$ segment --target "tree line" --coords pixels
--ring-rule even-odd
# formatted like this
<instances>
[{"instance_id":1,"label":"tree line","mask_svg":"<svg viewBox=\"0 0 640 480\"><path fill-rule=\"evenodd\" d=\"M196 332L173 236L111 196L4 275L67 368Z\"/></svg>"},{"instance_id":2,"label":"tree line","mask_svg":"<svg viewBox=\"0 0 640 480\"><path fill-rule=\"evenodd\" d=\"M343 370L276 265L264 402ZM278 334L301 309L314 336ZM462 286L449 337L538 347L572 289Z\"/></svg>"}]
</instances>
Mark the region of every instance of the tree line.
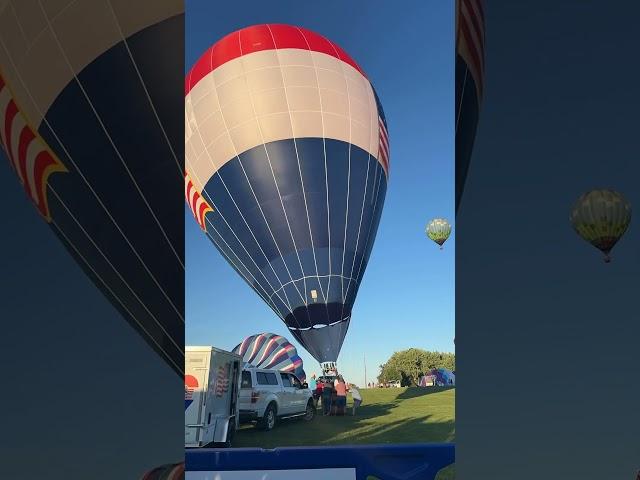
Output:
<instances>
[{"instance_id":1,"label":"tree line","mask_svg":"<svg viewBox=\"0 0 640 480\"><path fill-rule=\"evenodd\" d=\"M411 349L395 352L384 364L380 365L380 373L377 378L379 383L400 381L402 386L413 386L418 385L420 377L426 374L433 369L442 368L455 371L455 354L435 351L428 351L416 348L409 348Z\"/></svg>"}]
</instances>

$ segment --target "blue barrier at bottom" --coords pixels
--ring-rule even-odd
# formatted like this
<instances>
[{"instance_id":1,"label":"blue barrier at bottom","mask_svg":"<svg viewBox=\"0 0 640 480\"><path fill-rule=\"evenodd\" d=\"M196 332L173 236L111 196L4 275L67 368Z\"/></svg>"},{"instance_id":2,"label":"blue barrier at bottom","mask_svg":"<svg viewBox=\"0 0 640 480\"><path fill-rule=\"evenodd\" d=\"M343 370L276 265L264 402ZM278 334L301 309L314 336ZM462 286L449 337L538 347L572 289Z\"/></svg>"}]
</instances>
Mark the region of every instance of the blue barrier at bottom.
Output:
<instances>
[{"instance_id":1,"label":"blue barrier at bottom","mask_svg":"<svg viewBox=\"0 0 640 480\"><path fill-rule=\"evenodd\" d=\"M187 449L185 454L186 480L281 480L296 479L366 480L369 475L381 480L433 480L441 469L453 463L455 458L455 446L450 444L371 445L324 447L289 447L270 450L247 448L217 449Z\"/></svg>"}]
</instances>

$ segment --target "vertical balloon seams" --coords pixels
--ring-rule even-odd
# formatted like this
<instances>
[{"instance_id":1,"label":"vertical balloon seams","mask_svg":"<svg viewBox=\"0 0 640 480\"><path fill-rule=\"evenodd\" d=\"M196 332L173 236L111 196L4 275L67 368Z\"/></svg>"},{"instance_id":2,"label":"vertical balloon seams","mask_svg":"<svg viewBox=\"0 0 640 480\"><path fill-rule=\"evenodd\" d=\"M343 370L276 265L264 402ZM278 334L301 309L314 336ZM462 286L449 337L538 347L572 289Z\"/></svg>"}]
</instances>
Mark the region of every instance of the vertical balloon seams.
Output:
<instances>
[{"instance_id":1,"label":"vertical balloon seams","mask_svg":"<svg viewBox=\"0 0 640 480\"><path fill-rule=\"evenodd\" d=\"M327 40L314 51L311 44L316 40L307 38L299 29L286 27L297 39L279 39L278 28L267 25L251 31L232 34L220 45L210 48L187 76L185 104L187 171L197 189L214 210L206 216L207 233L223 255L293 331L313 327L327 330L328 338L336 336L333 348L323 340L315 347L304 341L306 334L294 334L315 356L336 355L347 331L352 306L380 218L388 173L388 162L381 153L388 152L388 143L379 131L386 125L376 93L366 77L343 59L342 50ZM307 62L318 93L317 123L297 123L294 93L295 84L287 86L285 69L290 58L298 58L301 65ZM260 121L261 105L252 86L255 81L263 82L258 93L281 89L282 108L265 124ZM339 82L326 91L343 94L344 130L336 130L334 105L325 102L322 75L332 72L334 67ZM352 85L366 102L354 111L352 101ZM236 134L247 126L254 129L255 140L249 140ZM320 302L312 304L307 296L309 287L320 292ZM301 48L289 48L293 40L306 42ZM318 203L321 184L325 199L323 207ZM318 321L318 307L326 312L325 320ZM354 185L354 162L358 163L358 181ZM244 108L248 112L246 121L237 115ZM309 169L312 162L319 162L316 173ZM358 115L366 115L367 120L358 124ZM370 179L372 161L374 165L374 181ZM357 160L352 157L354 147L358 149ZM223 55L231 56L231 60L219 61ZM277 78L270 90L263 89ZM215 121L224 129L215 130ZM306 145L300 152L300 140ZM344 326L331 333L342 322ZM346 276L349 262L351 274Z\"/></svg>"},{"instance_id":2,"label":"vertical balloon seams","mask_svg":"<svg viewBox=\"0 0 640 480\"><path fill-rule=\"evenodd\" d=\"M368 150L377 158L379 145L378 136L376 95L368 80L348 65L324 54L305 50L286 50L287 60L279 60L281 49L273 51L269 50L251 53L235 59L229 64L222 65L225 71L215 70L194 84L186 98L187 115L192 122L197 117L200 123L210 122L214 116L221 116L228 107L228 100L217 101L214 90L222 89L226 99L237 99L244 95L248 97L250 90L245 88L247 75L266 84L274 81L269 71L278 70L279 82L268 88L282 91L282 110L258 112L258 121L265 115L282 114L287 117L286 130L271 125L268 133L263 136L267 142L291 137L291 115L300 119L299 125L304 126L303 133L292 132L295 137L322 137L350 141ZM358 100L369 104L365 108L351 113L351 122L345 130L336 129L336 124L332 117L340 111L323 106L317 112L317 121L303 123L301 115L315 113L293 106L286 108L288 90L304 87L304 80L295 76L295 69L302 71L313 70L317 89L329 92L333 89L347 98L346 88L336 86L331 79L331 69L344 71L339 80L346 85L345 79L353 86L359 85ZM231 149L232 131L241 127L245 128L254 122L257 133L256 115L248 115L224 129L216 128L213 137L193 145L187 140L187 166L190 173L199 168L206 149L216 148L217 168L236 155ZM366 126L375 122L375 137L353 141L349 137L349 129L358 124ZM239 153L256 145L258 140L244 144L248 140L240 138L242 146L235 145ZM198 172L198 177L208 178L215 172ZM284 68L292 72L283 82ZM203 103L207 103L205 113L198 111ZM249 60L251 66L241 67L242 63ZM241 84L236 80L245 75L245 80ZM319 79L318 72L323 72L323 80ZM358 138L365 133L361 129ZM195 183L200 191L203 187ZM255 92L261 94L269 90ZM320 96L322 103L324 95ZM242 90L237 89L242 85Z\"/></svg>"},{"instance_id":3,"label":"vertical balloon seams","mask_svg":"<svg viewBox=\"0 0 640 480\"><path fill-rule=\"evenodd\" d=\"M442 246L449 237L451 232L451 226L447 220L440 218L436 218L431 221L427 226L426 231L427 236L433 241L439 245Z\"/></svg>"},{"instance_id":4,"label":"vertical balloon seams","mask_svg":"<svg viewBox=\"0 0 640 480\"><path fill-rule=\"evenodd\" d=\"M209 48L192 67L189 74L185 80L185 96L207 74L225 64L245 54L274 49L304 49L332 56L351 66L366 78L367 76L357 63L341 48L326 38L307 29L283 24L265 24L251 26L231 33L224 37ZM242 34L247 38L253 34L257 34L262 38L252 42L241 42ZM275 29L277 35L272 34Z\"/></svg>"},{"instance_id":5,"label":"vertical balloon seams","mask_svg":"<svg viewBox=\"0 0 640 480\"><path fill-rule=\"evenodd\" d=\"M266 333L257 334L246 337L242 342L233 349L234 352L242 356L245 367L251 367L269 369L274 369L284 372L292 372L303 382L306 377L303 368L303 363L297 352L296 348L285 338L279 335L265 332Z\"/></svg>"},{"instance_id":6,"label":"vertical balloon seams","mask_svg":"<svg viewBox=\"0 0 640 480\"><path fill-rule=\"evenodd\" d=\"M603 189L604 190L592 190L580 196L574 204L570 216L570 221L575 231L585 240L606 254L610 252L627 230L631 220L632 209L630 204L622 194L616 191Z\"/></svg>"},{"instance_id":7,"label":"vertical balloon seams","mask_svg":"<svg viewBox=\"0 0 640 480\"><path fill-rule=\"evenodd\" d=\"M155 108L172 108L171 101L164 93L146 89L154 80L146 74L145 64L137 65L140 43L170 38L180 18L168 21L166 8L148 9L142 14L124 14L114 5L103 8L107 24L112 14L116 23L111 36L90 38L84 48L71 52L66 47L79 36L73 28L66 28L63 36L59 24L50 14L53 7L43 4L42 30L25 29L25 43L8 42L0 26L0 45L5 63L0 65L3 85L8 84L16 89L13 95L25 122L14 125L14 158L18 162L17 175L42 211L42 199L47 200L50 226L80 266L152 348L180 375L184 365L181 319L180 294L174 295L175 273L183 267L176 238L183 239L183 232L155 242L149 238L161 232L167 221L149 196L148 203L155 208L147 215L141 193L127 177L96 176L97 164L113 167L113 172L126 168L112 149L91 143L94 138L116 133L113 139L128 164L136 164L136 159L131 157L132 146L166 141L167 164L178 167L173 149ZM119 116L116 123L131 125L137 113L149 117L150 127L136 125L135 141L129 142L131 135L120 135L117 126L109 122L119 107L132 117ZM147 186L148 177L135 175L145 195L156 193L166 186L163 181L172 178L161 166L153 171L155 176ZM121 97L115 95L122 82L140 91L140 102L129 106L126 90ZM2 21L23 22L23 15L34 13L17 6L12 15L0 15ZM67 174L47 176L54 172L44 163L48 156L59 161ZM128 222L131 211L136 211L137 225L149 225L141 242L138 227ZM109 81L101 82L99 72L106 70L118 73ZM141 155L146 160L157 160L156 149L148 148L149 155ZM76 16L86 2L68 6ZM163 267L152 259L161 257L168 268ZM0 136L4 136L4 121L0 120ZM166 54L162 60L171 63L172 58ZM123 17L128 22L125 26L118 23ZM123 206L129 211L121 216ZM111 103L104 109L105 100ZM109 243L115 239L116 247Z\"/></svg>"}]
</instances>

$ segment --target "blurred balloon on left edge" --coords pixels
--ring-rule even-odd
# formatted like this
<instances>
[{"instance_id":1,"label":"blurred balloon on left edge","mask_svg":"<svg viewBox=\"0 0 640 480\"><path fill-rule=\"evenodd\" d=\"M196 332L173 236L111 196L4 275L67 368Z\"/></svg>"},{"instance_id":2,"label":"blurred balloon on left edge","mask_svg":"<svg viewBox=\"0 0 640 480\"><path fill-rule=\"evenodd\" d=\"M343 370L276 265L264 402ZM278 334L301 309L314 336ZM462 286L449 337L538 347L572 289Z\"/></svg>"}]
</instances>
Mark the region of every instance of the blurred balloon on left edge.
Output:
<instances>
[{"instance_id":1,"label":"blurred balloon on left edge","mask_svg":"<svg viewBox=\"0 0 640 480\"><path fill-rule=\"evenodd\" d=\"M42 219L46 221L80 266L129 323L178 375L184 375L184 214L182 201L183 177L183 100L181 87L184 69L184 1L154 1L139 9L122 0L82 0L62 2L0 1L0 144L10 165Z\"/></svg>"}]
</instances>

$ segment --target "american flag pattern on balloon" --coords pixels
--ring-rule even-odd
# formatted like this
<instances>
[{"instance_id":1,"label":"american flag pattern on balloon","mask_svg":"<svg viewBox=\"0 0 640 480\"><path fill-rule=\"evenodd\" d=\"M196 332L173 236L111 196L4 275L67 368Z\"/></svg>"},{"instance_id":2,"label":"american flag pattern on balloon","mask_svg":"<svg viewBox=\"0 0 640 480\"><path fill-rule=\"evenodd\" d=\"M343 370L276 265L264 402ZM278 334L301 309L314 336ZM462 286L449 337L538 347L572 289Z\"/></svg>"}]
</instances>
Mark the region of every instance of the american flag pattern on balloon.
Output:
<instances>
[{"instance_id":1,"label":"american flag pattern on balloon","mask_svg":"<svg viewBox=\"0 0 640 480\"><path fill-rule=\"evenodd\" d=\"M15 101L10 89L0 72L0 143L5 152L11 166L17 175L23 186L27 195L36 207L38 211L47 222L51 222L47 193L48 179L54 172L67 172L66 168L58 158L53 154L39 134L29 124L28 120Z\"/></svg>"},{"instance_id":2,"label":"american flag pattern on balloon","mask_svg":"<svg viewBox=\"0 0 640 480\"><path fill-rule=\"evenodd\" d=\"M228 391L229 383L229 377L228 375L229 365L228 363L223 366L219 366L216 379L215 390L215 396L221 397L224 393Z\"/></svg>"},{"instance_id":3,"label":"american flag pattern on balloon","mask_svg":"<svg viewBox=\"0 0 640 480\"><path fill-rule=\"evenodd\" d=\"M206 231L206 214L214 210L211 207L197 190L187 172L184 172L185 182L185 198L194 216L202 230Z\"/></svg>"},{"instance_id":4,"label":"american flag pattern on balloon","mask_svg":"<svg viewBox=\"0 0 640 480\"><path fill-rule=\"evenodd\" d=\"M457 46L457 50L468 66L469 73L473 78L477 90L478 102L482 100L484 69L484 46L485 42L484 23L484 12L481 0L459 0L457 12L458 29Z\"/></svg>"},{"instance_id":5,"label":"american flag pattern on balloon","mask_svg":"<svg viewBox=\"0 0 640 480\"><path fill-rule=\"evenodd\" d=\"M382 105L374 89L373 88L374 97L377 105L378 115L378 159L381 163L388 179L389 175L390 149L389 138L386 119Z\"/></svg>"}]
</instances>

